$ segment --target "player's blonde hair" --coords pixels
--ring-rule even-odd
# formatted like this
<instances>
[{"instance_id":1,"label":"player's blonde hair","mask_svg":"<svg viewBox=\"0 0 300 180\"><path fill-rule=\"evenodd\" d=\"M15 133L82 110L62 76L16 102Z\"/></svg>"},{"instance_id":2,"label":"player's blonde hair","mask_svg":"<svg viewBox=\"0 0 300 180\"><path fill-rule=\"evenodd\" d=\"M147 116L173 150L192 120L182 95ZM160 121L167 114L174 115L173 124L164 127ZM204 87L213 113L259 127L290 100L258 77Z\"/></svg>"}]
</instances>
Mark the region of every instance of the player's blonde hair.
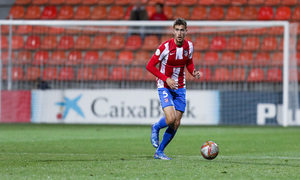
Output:
<instances>
[{"instance_id":1,"label":"player's blonde hair","mask_svg":"<svg viewBox=\"0 0 300 180\"><path fill-rule=\"evenodd\" d=\"M184 25L186 30L187 28L187 24L186 20L182 18L179 18L175 20L173 24L173 29L174 29L176 25Z\"/></svg>"}]
</instances>

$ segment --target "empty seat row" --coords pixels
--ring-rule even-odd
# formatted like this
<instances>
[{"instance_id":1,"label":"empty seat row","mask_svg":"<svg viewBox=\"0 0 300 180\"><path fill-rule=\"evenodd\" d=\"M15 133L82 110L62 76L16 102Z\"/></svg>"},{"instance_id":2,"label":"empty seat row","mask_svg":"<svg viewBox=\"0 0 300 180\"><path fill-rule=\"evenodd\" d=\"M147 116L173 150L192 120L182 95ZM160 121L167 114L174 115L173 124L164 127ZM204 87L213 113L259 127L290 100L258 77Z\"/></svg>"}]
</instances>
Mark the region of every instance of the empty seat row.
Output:
<instances>
[{"instance_id":1,"label":"empty seat row","mask_svg":"<svg viewBox=\"0 0 300 180\"><path fill-rule=\"evenodd\" d=\"M99 64L112 65L146 65L151 57L152 53L148 51L139 51L135 52L126 50L118 52L109 50L100 52L91 50L85 52L77 51L71 51L66 53L65 51L55 51L51 52L45 51L38 51L34 53L27 51L21 51L17 53L12 52L11 56L13 64L23 64L46 65L44 64L53 65L95 65ZM269 52L259 52L255 53L248 51L243 51L238 53L231 51L225 51L221 53L216 51L208 51L203 53L201 52L194 52L193 57L194 64L196 65L204 66L202 65L213 66L223 65L230 66L236 65L243 66L245 65L250 66L283 66L283 53L281 52L267 53ZM8 64L9 58L9 54L7 51L3 51L1 55L2 62L4 65ZM300 52L296 54L297 60L297 64L300 65Z\"/></svg>"},{"instance_id":2,"label":"empty seat row","mask_svg":"<svg viewBox=\"0 0 300 180\"><path fill-rule=\"evenodd\" d=\"M23 49L34 50L38 49L51 50L85 50L89 49L98 50L108 49L113 50L147 50L154 51L164 40L162 37L161 41L154 35L146 36L143 42L139 35L132 35L126 38L125 36L117 35L109 37L102 35L98 35L92 38L92 37L86 35L82 35L75 38L71 35L66 35L59 37L55 35L44 36L42 39L40 36L32 35L28 36L26 40L24 40L22 35L13 35L11 42L11 46L13 50ZM223 36L214 36L211 40L206 36L197 36L194 41L195 51L209 50L234 50L238 51L240 50L255 51L259 50L264 51L274 51L283 49L283 38L280 38L272 36L267 36L262 38L255 36L246 36L245 38L238 36L229 37L227 38ZM1 36L1 49L9 49L8 37L4 36ZM298 48L300 48L300 40L298 40Z\"/></svg>"},{"instance_id":3,"label":"empty seat row","mask_svg":"<svg viewBox=\"0 0 300 180\"><path fill-rule=\"evenodd\" d=\"M155 77L149 72L144 69L146 68L137 67L133 67L129 69L116 66L112 68L104 67L99 67L94 69L90 67L79 68L77 72L74 68L70 67L64 67L60 68L52 67L47 67L42 70L37 67L27 67L26 72L20 67L12 67L12 80L36 80L39 78L49 81L54 80L60 80L64 81L67 80L71 81L78 80L107 80L111 81L118 80L151 80L155 80ZM3 68L2 75L3 80L8 80L7 72L7 68Z\"/></svg>"},{"instance_id":4,"label":"empty seat row","mask_svg":"<svg viewBox=\"0 0 300 180\"><path fill-rule=\"evenodd\" d=\"M270 5L274 6L279 5L288 5L293 6L299 4L298 0L183 0L185 1L177 0L141 0L140 2L143 4L148 4L163 3L167 5L231 5ZM105 5L129 5L137 2L137 0L16 0L14 4L23 5L33 4L40 5L44 5L48 4L59 5L65 4L76 5L80 4L87 5L94 5L98 4Z\"/></svg>"},{"instance_id":5,"label":"empty seat row","mask_svg":"<svg viewBox=\"0 0 300 180\"><path fill-rule=\"evenodd\" d=\"M254 7L256 6L249 6L245 7L235 6L224 7L220 6L210 6L212 7L198 6L193 7L185 6L180 6L174 7L165 5L164 10L166 17L171 20L180 17L191 20L300 20L300 7L292 8L288 6L280 6L275 8L268 6ZM11 8L9 15L11 15L13 19L46 19L69 20L71 19L80 20L128 20L130 16L130 12L132 9L132 5L127 8L118 5L109 7L103 6L75 6L65 5L60 7L54 6L48 6L42 7L33 5L26 8L20 5L16 5ZM146 6L149 18L155 11L155 6Z\"/></svg>"},{"instance_id":6,"label":"empty seat row","mask_svg":"<svg viewBox=\"0 0 300 180\"><path fill-rule=\"evenodd\" d=\"M190 81L206 81L211 82L209 81L218 82L245 82L243 81L252 82L282 82L282 70L279 68L272 68L265 70L261 68L253 68L247 71L243 68L234 68L230 70L228 68L220 67L221 68L217 68L213 71L209 68L202 68L198 70L204 75L198 80L194 78L190 75L187 75L187 80Z\"/></svg>"},{"instance_id":7,"label":"empty seat row","mask_svg":"<svg viewBox=\"0 0 300 180\"><path fill-rule=\"evenodd\" d=\"M139 67L135 67L127 68L115 66L111 68L105 67L98 67L93 69L92 67L87 67L79 68L77 72L74 68L70 67L57 68L55 67L47 67L42 70L37 67L27 67L25 73L22 67L12 67L12 80L35 80L42 77L45 80L72 80L70 81L79 80L107 80L111 81L118 80L131 80L140 81L155 80L154 76L150 73L144 68ZM230 70L224 67L220 67L213 70L209 68L202 68L198 70L204 75L199 79L194 79L191 75L187 73L187 81L229 82L245 82L243 81L252 82L282 82L282 70L279 68L270 68L266 70L259 68L254 68L247 70L243 68L234 68ZM7 73L7 69L3 67L2 75L4 80L8 80Z\"/></svg>"}]
</instances>

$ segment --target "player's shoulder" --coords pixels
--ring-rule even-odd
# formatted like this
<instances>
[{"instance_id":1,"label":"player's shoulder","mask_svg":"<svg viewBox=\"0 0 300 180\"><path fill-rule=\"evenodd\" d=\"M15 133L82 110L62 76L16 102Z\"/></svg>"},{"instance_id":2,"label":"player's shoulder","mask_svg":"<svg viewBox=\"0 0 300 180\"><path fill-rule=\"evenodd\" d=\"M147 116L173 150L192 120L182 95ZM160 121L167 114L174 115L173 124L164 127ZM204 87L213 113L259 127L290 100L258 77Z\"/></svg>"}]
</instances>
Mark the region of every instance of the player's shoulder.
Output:
<instances>
[{"instance_id":1,"label":"player's shoulder","mask_svg":"<svg viewBox=\"0 0 300 180\"><path fill-rule=\"evenodd\" d=\"M185 42L184 43L189 46L194 46L193 42L190 40L186 39L184 40Z\"/></svg>"}]
</instances>

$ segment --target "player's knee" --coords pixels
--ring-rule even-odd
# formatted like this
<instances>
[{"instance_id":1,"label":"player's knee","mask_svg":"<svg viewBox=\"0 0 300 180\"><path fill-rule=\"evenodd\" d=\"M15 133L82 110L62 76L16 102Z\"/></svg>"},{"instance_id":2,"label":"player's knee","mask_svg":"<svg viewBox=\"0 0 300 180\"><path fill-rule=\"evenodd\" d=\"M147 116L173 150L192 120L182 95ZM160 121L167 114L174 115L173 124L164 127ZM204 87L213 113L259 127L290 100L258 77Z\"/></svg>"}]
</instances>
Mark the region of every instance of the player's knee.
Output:
<instances>
[{"instance_id":1,"label":"player's knee","mask_svg":"<svg viewBox=\"0 0 300 180\"><path fill-rule=\"evenodd\" d=\"M166 121L168 125L174 124L176 121L176 116L174 115L175 116L170 116L166 117Z\"/></svg>"}]
</instances>

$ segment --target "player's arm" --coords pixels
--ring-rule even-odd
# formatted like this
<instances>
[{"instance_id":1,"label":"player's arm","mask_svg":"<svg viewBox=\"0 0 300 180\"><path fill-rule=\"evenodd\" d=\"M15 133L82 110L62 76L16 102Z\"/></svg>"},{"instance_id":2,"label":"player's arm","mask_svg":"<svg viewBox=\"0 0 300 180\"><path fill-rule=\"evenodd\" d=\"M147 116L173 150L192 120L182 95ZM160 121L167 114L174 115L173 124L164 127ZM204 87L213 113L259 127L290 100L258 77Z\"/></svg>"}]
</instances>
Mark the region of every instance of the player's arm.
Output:
<instances>
[{"instance_id":1,"label":"player's arm","mask_svg":"<svg viewBox=\"0 0 300 180\"><path fill-rule=\"evenodd\" d=\"M178 83L176 82L172 79L168 77L164 74L163 74L157 69L156 65L160 62L157 55L153 55L149 62L148 63L146 67L146 69L158 78L167 83L169 87L173 89L177 89L178 87Z\"/></svg>"},{"instance_id":2,"label":"player's arm","mask_svg":"<svg viewBox=\"0 0 300 180\"><path fill-rule=\"evenodd\" d=\"M198 79L201 77L201 72L195 69L194 62L193 64L193 60L192 58L188 60L186 66L189 73L194 77Z\"/></svg>"}]
</instances>

